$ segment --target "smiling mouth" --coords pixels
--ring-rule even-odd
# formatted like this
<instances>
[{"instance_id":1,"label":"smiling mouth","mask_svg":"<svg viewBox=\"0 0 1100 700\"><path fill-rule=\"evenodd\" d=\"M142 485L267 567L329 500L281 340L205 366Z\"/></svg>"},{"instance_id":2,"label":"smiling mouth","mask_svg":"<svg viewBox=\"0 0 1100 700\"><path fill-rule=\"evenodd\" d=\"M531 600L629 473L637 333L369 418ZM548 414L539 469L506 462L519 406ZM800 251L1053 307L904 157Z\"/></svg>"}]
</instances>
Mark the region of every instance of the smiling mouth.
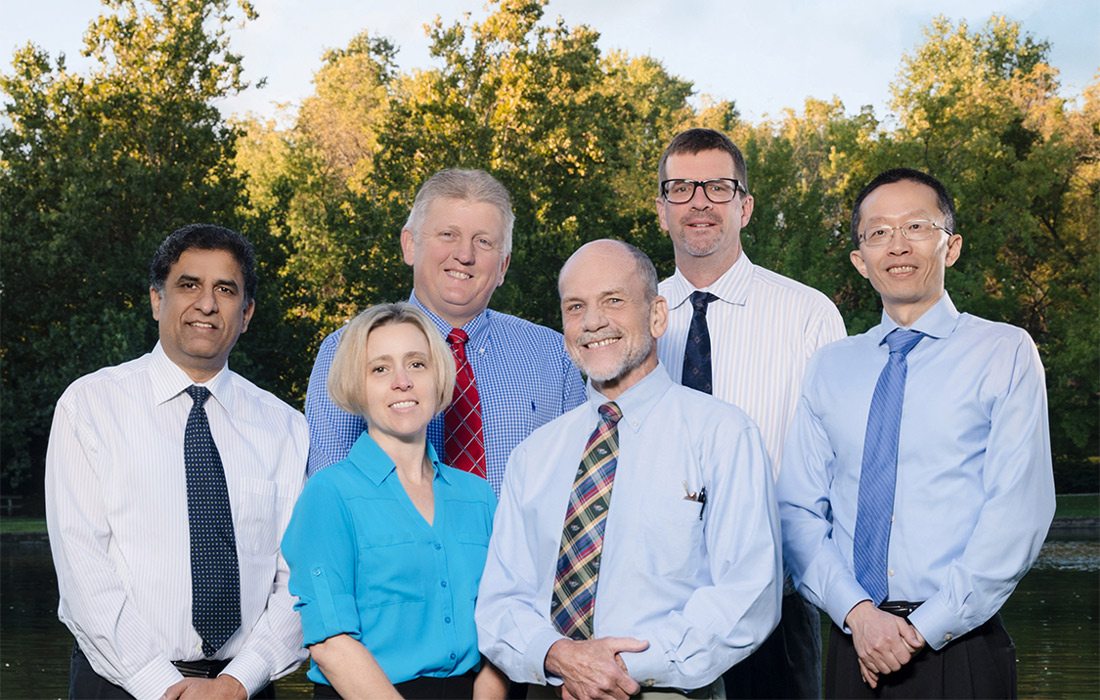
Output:
<instances>
[{"instance_id":1,"label":"smiling mouth","mask_svg":"<svg viewBox=\"0 0 1100 700\"><path fill-rule=\"evenodd\" d=\"M467 273L457 270L446 270L445 273L450 277L454 279L461 280L468 280L473 278L473 276Z\"/></svg>"},{"instance_id":2,"label":"smiling mouth","mask_svg":"<svg viewBox=\"0 0 1100 700\"><path fill-rule=\"evenodd\" d=\"M188 325L195 328L206 329L213 329L216 327L212 324L207 322L198 321L188 322L187 326Z\"/></svg>"},{"instance_id":3,"label":"smiling mouth","mask_svg":"<svg viewBox=\"0 0 1100 700\"><path fill-rule=\"evenodd\" d=\"M888 272L892 274L904 274L916 271L916 267L909 265L900 265L888 268Z\"/></svg>"},{"instance_id":4,"label":"smiling mouth","mask_svg":"<svg viewBox=\"0 0 1100 700\"><path fill-rule=\"evenodd\" d=\"M405 400L390 404L390 408L398 409L409 408L418 405L418 402L413 400Z\"/></svg>"},{"instance_id":5,"label":"smiling mouth","mask_svg":"<svg viewBox=\"0 0 1100 700\"><path fill-rule=\"evenodd\" d=\"M621 338L615 337L606 338L590 342L582 345L587 349L596 349L608 346L618 342Z\"/></svg>"}]
</instances>

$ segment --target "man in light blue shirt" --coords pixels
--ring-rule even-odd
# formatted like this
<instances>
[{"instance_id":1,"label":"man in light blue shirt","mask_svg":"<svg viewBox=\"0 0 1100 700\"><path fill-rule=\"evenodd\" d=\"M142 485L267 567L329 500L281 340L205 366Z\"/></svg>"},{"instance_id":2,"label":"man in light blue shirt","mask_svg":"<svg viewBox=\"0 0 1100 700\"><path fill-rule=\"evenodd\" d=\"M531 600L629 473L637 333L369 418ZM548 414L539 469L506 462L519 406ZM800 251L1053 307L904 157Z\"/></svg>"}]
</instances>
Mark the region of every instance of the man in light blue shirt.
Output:
<instances>
[{"instance_id":1,"label":"man in light blue shirt","mask_svg":"<svg viewBox=\"0 0 1100 700\"><path fill-rule=\"evenodd\" d=\"M826 671L826 697L1015 697L1015 651L997 613L1036 558L1054 513L1054 493L1043 368L1033 342L1022 329L957 312L944 288L945 270L959 259L963 239L955 231L953 202L941 183L919 170L897 169L880 174L858 196L852 217L853 264L881 296L884 308L881 323L864 334L841 340L818 351L808 368L798 411L785 446L778 487L786 561L800 592L830 615L834 622ZM895 483L876 534L886 541L882 601L864 585L868 546L860 533L876 511L863 485L878 472L864 453L877 449L883 430L869 430L886 412L876 387L887 363L889 334L916 330L921 336L905 357L896 456L889 468Z\"/></svg>"},{"instance_id":2,"label":"man in light blue shirt","mask_svg":"<svg viewBox=\"0 0 1100 700\"><path fill-rule=\"evenodd\" d=\"M621 241L601 240L584 245L566 263L559 278L566 348L590 380L587 402L538 430L516 448L509 462L476 610L480 649L515 681L533 683L529 697L552 696L545 684L562 685L569 697L660 697L662 693L687 691L693 697L724 697L720 673L755 650L777 624L782 586L778 525L769 461L758 429L739 408L673 382L658 361L655 341L667 324L667 304L657 293L656 271L646 255ZM573 500L585 490L574 485L590 433L610 404L618 409L616 463L596 560L589 633L566 635L551 610L568 578L562 583L563 531Z\"/></svg>"},{"instance_id":3,"label":"man in light blue shirt","mask_svg":"<svg viewBox=\"0 0 1100 700\"><path fill-rule=\"evenodd\" d=\"M466 353L480 398L484 442L485 476L498 494L506 462L512 449L533 430L584 401L584 382L564 351L561 334L546 327L488 309L493 292L502 284L510 262L514 216L508 191L485 171L446 169L435 174L420 188L400 240L405 262L413 268L414 291L408 300L429 316L445 339L453 328L467 333ZM327 393L327 376L344 328L335 331L322 342L307 388L305 411L310 431L309 474L344 459L366 426L364 419L337 408ZM428 438L440 455L445 455L445 422L441 413L429 426Z\"/></svg>"}]
</instances>

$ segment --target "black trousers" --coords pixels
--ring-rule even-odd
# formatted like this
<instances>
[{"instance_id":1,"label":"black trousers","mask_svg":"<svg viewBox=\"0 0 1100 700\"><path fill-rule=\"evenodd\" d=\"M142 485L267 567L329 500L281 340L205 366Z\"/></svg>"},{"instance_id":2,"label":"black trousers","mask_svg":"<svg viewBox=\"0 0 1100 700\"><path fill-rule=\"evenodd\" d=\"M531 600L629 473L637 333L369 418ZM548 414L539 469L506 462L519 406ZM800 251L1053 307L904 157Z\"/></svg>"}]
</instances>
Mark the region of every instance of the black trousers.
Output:
<instances>
[{"instance_id":1,"label":"black trousers","mask_svg":"<svg viewBox=\"0 0 1100 700\"><path fill-rule=\"evenodd\" d=\"M87 658L77 645L74 645L70 666L70 675L69 696L70 700L133 700L133 696L128 693L120 686L114 684L100 676L95 672ZM276 696L274 685L270 683L251 697L264 700L274 700Z\"/></svg>"},{"instance_id":2,"label":"black trousers","mask_svg":"<svg viewBox=\"0 0 1100 700\"><path fill-rule=\"evenodd\" d=\"M878 676L878 687L873 690L863 683L859 673L858 660L851 637L833 624L830 635L825 687L825 698L1016 698L1017 681L1015 647L999 616L995 615L989 621L937 651L926 647L898 672Z\"/></svg>"},{"instance_id":3,"label":"black trousers","mask_svg":"<svg viewBox=\"0 0 1100 700\"><path fill-rule=\"evenodd\" d=\"M473 694L474 671L460 676L440 678L422 677L394 685L401 696L407 700L449 700L461 698L471 698ZM315 683L313 698L318 699L337 699L342 698L331 685Z\"/></svg>"},{"instance_id":4,"label":"black trousers","mask_svg":"<svg viewBox=\"0 0 1100 700\"><path fill-rule=\"evenodd\" d=\"M758 698L819 698L821 694L821 647L820 614L816 607L805 601L798 593L783 596L780 623L764 643L751 655L723 674L727 698L748 700Z\"/></svg>"}]
</instances>

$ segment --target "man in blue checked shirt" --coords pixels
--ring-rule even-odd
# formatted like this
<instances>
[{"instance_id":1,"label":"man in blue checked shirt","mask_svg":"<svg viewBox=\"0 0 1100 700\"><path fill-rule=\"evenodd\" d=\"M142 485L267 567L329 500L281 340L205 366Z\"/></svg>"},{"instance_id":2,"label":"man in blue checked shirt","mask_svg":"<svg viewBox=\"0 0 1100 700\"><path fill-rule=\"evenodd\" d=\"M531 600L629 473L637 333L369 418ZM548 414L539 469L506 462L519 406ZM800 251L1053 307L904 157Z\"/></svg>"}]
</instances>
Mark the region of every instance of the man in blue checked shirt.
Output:
<instances>
[{"instance_id":1,"label":"man in blue checked shirt","mask_svg":"<svg viewBox=\"0 0 1100 700\"><path fill-rule=\"evenodd\" d=\"M420 188L400 238L404 259L413 269L413 290L409 302L426 312L445 338L457 329L466 335L465 354L472 372L479 402L482 444L478 446L484 474L498 495L508 455L531 431L581 403L586 395L583 380L564 350L561 333L487 308L493 293L502 284L509 265L514 217L508 191L485 171L449 169L436 173ZM366 426L363 419L337 408L328 395L327 377L343 328L323 340L308 385L305 411L310 431L309 474L343 459ZM428 437L439 454L447 454L444 416L439 415L430 423Z\"/></svg>"},{"instance_id":2,"label":"man in blue checked shirt","mask_svg":"<svg viewBox=\"0 0 1100 700\"><path fill-rule=\"evenodd\" d=\"M1023 329L958 312L945 290L945 272L961 255L952 199L939 180L916 170L896 169L879 174L857 197L852 218L852 263L882 297L882 322L863 334L839 341L818 350L807 371L798 410L785 444L778 486L785 559L799 591L833 618L824 696L912 698L959 697L1016 697L1015 649L997 613L1036 559L1052 518L1055 504L1044 374L1034 343Z\"/></svg>"}]
</instances>

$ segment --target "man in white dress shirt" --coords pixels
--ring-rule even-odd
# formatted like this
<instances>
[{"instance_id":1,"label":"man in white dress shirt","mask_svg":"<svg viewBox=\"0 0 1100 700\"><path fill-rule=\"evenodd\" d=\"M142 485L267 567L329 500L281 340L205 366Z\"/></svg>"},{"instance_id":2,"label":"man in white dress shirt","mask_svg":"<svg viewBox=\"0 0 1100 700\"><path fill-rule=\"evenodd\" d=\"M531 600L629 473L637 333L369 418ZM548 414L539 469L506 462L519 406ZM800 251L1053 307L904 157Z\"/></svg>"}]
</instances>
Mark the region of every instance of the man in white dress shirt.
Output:
<instances>
[{"instance_id":1,"label":"man in white dress shirt","mask_svg":"<svg viewBox=\"0 0 1100 700\"><path fill-rule=\"evenodd\" d=\"M660 283L660 294L669 301L668 331L659 340L659 358L675 380L738 406L758 424L777 476L783 441L797 404L801 383L808 360L817 348L845 336L844 323L834 304L821 292L750 262L742 247L741 232L752 216L754 200L749 191L746 166L740 150L722 133L708 129L692 129L675 136L659 162L659 189L656 205L659 222L672 241L676 266L674 275ZM818 612L787 586L780 626L758 651L725 674L726 693L732 698L795 697L820 697L820 637ZM709 338L700 346L697 330L708 330Z\"/></svg>"},{"instance_id":2,"label":"man in white dress shirt","mask_svg":"<svg viewBox=\"0 0 1100 700\"><path fill-rule=\"evenodd\" d=\"M59 616L76 638L70 674L70 697L127 698L226 698L273 697L272 680L292 671L302 659L300 624L287 589L288 570L277 548L302 483L309 439L303 415L226 367L228 355L254 314L256 283L255 257L251 244L237 233L218 226L190 225L173 232L160 246L151 264L150 301L161 339L150 353L121 365L102 369L75 381L56 404L46 463L46 502L49 536L59 584ZM223 528L212 535L211 522Z\"/></svg>"}]
</instances>

